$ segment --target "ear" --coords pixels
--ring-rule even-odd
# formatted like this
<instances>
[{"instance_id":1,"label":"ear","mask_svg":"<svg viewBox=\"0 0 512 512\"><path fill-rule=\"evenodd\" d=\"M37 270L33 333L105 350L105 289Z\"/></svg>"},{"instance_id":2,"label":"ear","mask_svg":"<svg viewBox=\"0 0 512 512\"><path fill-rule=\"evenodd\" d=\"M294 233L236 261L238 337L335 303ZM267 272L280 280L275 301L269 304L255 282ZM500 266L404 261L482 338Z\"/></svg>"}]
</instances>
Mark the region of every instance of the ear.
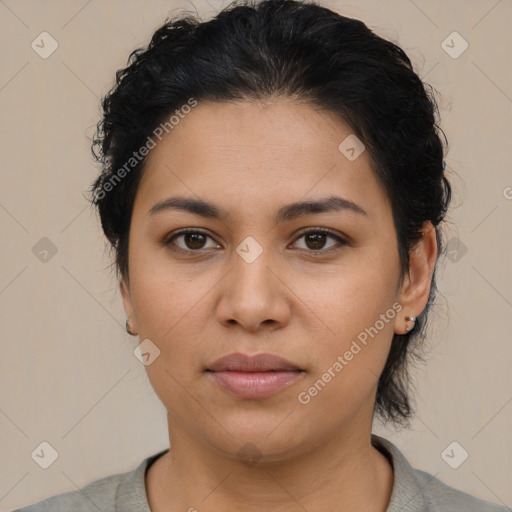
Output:
<instances>
[{"instance_id":1,"label":"ear","mask_svg":"<svg viewBox=\"0 0 512 512\"><path fill-rule=\"evenodd\" d=\"M120 289L122 297L125 313L130 325L131 332L135 334L138 333L138 327L134 308L131 294L130 285L124 276L120 282Z\"/></svg>"},{"instance_id":2,"label":"ear","mask_svg":"<svg viewBox=\"0 0 512 512\"><path fill-rule=\"evenodd\" d=\"M397 317L395 324L395 334L403 334L407 333L406 328L408 323L404 317L417 317L424 309L428 301L431 287L432 277L434 271L438 253L438 249L435 228L429 220L424 225L422 230L423 234L421 239L410 251L409 256L410 260L409 269L409 273L404 278L404 282L401 288L398 300L402 306L401 315Z\"/></svg>"}]
</instances>

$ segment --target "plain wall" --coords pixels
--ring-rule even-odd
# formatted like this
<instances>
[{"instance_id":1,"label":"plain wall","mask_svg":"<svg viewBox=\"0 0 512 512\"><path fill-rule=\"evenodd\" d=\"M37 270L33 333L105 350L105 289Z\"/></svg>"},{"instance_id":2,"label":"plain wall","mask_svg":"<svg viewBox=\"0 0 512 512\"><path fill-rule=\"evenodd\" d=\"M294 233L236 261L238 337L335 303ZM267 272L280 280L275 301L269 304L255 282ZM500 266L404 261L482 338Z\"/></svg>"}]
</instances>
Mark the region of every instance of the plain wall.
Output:
<instances>
[{"instance_id":1,"label":"plain wall","mask_svg":"<svg viewBox=\"0 0 512 512\"><path fill-rule=\"evenodd\" d=\"M83 196L98 171L91 158L89 141L99 117L99 100L111 87L115 70L125 66L129 52L146 43L167 15L187 9L209 19L221 6L220 1L177 2L153 0L63 1L6 0L0 3L1 68L0 73L1 152L0 225L1 232L0 303L2 334L0 405L1 460L0 477L0 511L6 511L83 485L109 474L131 470L144 458L168 446L165 410L150 386L143 366L132 353L139 340L124 332L125 315L98 220ZM445 232L445 240L462 241L438 267L438 300L432 311L427 363L413 370L417 412L411 428L399 432L376 423L373 431L397 444L413 466L433 474L444 482L479 497L511 506L512 502L512 337L512 269L512 176L510 160L512 105L511 34L512 2L491 0L413 0L332 2L322 4L347 16L361 19L380 35L398 42L413 60L417 73L439 91L442 125L450 144L446 162L455 193ZM59 457L46 471L35 463L30 453L45 440L57 450ZM456 440L470 455L458 469L453 469L440 457L444 449ZM58 49L45 60L30 45L43 30L58 42ZM454 30L470 44L459 58L451 58L441 44ZM44 263L33 253L52 246L43 237L50 239L57 252Z\"/></svg>"}]
</instances>

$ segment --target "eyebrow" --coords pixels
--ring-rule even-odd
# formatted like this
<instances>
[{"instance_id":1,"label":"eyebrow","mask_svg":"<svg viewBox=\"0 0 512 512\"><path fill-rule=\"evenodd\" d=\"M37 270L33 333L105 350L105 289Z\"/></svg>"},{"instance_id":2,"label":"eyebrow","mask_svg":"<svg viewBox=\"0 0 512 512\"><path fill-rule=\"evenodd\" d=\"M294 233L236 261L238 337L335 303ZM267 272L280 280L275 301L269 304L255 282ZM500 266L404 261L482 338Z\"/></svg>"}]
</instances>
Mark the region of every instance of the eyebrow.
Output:
<instances>
[{"instance_id":1,"label":"eyebrow","mask_svg":"<svg viewBox=\"0 0 512 512\"><path fill-rule=\"evenodd\" d=\"M335 211L350 211L361 215L368 216L368 214L362 207L351 201L337 196L332 196L322 199L291 203L280 208L276 215L275 222L279 223L292 220L307 215ZM157 214L171 210L180 210L207 218L221 219L229 217L229 214L221 208L211 203L202 200L184 197L173 196L161 201L155 204L148 212L149 216L153 216Z\"/></svg>"}]
</instances>

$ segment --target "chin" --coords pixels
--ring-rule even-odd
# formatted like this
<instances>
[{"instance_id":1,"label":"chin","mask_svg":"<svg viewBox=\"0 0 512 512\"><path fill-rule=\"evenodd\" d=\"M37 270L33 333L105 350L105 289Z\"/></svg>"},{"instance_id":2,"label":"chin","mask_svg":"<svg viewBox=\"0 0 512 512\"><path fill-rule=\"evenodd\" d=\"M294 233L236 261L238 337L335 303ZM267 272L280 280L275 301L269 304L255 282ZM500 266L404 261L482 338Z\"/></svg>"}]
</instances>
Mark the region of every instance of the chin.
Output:
<instances>
[{"instance_id":1,"label":"chin","mask_svg":"<svg viewBox=\"0 0 512 512\"><path fill-rule=\"evenodd\" d=\"M215 433L205 434L205 438L209 436L211 445L225 456L237 460L243 461L249 466L258 464L282 462L307 452L310 442L307 438L307 432L303 424L301 428L282 419L290 413L281 414L278 420L273 416L256 418L254 414L237 421L232 418L228 421L224 416L223 426L226 430L217 427ZM319 439L323 436L319 434Z\"/></svg>"}]
</instances>

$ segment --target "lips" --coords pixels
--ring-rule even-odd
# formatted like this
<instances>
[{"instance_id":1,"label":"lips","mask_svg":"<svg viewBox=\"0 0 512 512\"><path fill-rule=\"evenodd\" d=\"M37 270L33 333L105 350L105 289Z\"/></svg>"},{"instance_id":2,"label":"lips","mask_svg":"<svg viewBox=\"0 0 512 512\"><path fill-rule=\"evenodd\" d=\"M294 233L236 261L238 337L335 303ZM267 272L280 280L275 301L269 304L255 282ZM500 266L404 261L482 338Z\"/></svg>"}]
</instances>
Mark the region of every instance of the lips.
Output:
<instances>
[{"instance_id":1,"label":"lips","mask_svg":"<svg viewBox=\"0 0 512 512\"><path fill-rule=\"evenodd\" d=\"M294 364L278 356L270 354L260 354L252 356L236 353L221 358L216 361L206 370L214 382L219 385L222 390L233 396L246 399L259 399L269 397L290 386L305 375L305 371Z\"/></svg>"},{"instance_id":2,"label":"lips","mask_svg":"<svg viewBox=\"0 0 512 512\"><path fill-rule=\"evenodd\" d=\"M278 356L271 354L246 355L241 353L235 353L223 357L215 361L207 370L210 371L228 371L251 372L284 371L302 371L296 365Z\"/></svg>"}]
</instances>

